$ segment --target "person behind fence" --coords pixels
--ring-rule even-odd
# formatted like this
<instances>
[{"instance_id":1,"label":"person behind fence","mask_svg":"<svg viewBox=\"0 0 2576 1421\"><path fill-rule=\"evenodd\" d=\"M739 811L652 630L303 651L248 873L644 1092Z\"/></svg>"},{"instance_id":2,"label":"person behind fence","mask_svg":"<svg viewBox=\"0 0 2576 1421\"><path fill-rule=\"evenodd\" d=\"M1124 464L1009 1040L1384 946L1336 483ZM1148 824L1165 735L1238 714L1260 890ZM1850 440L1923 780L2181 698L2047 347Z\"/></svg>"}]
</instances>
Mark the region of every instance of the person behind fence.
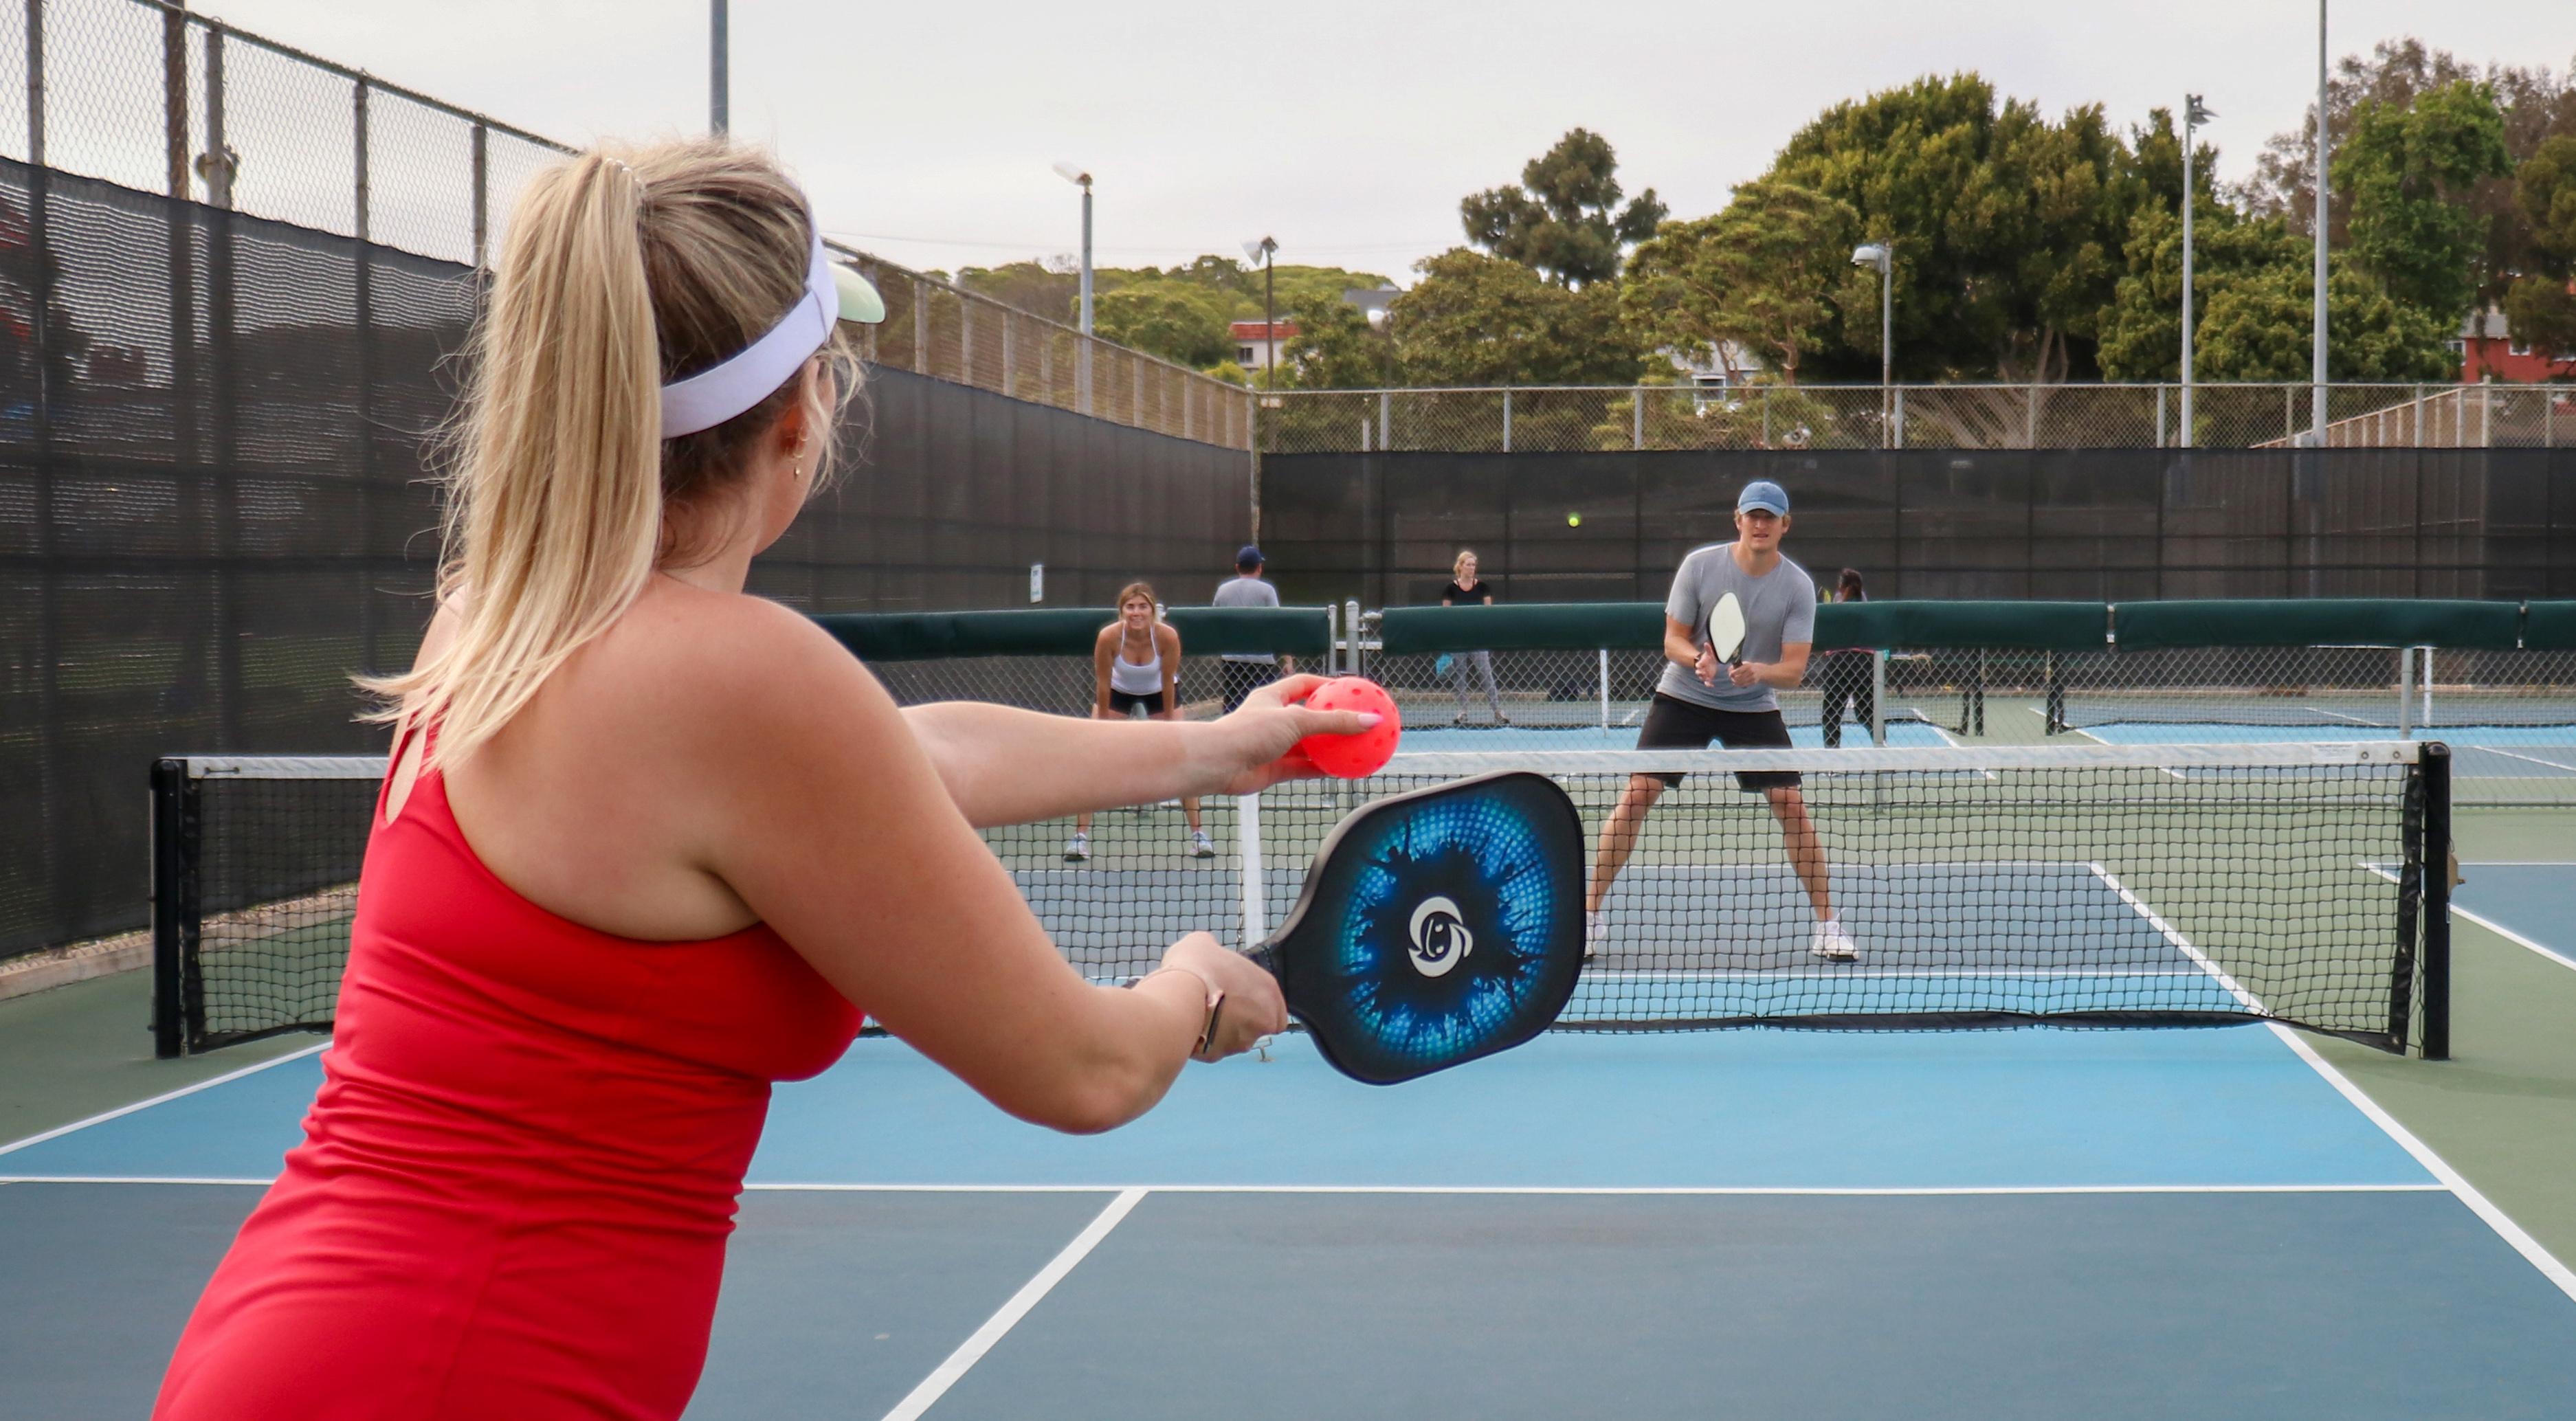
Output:
<instances>
[{"instance_id":1,"label":"person behind fence","mask_svg":"<svg viewBox=\"0 0 2576 1421\"><path fill-rule=\"evenodd\" d=\"M1774 481L1755 480L1741 490L1735 517L1737 540L1695 548L1680 562L1665 609L1664 667L1636 748L1702 750L1714 739L1729 749L1788 748L1792 742L1774 692L1800 685L1811 650L1817 597L1811 576L1780 552L1790 525L1788 496ZM1816 914L1811 954L1832 961L1855 961L1858 947L1836 915L1822 843L1805 804L1798 771L1737 772L1738 788L1763 794L1783 833L1786 855ZM1614 946L1605 912L1611 890L1659 797L1682 775L1633 774L1602 830L1587 893L1587 957ZM1732 592L1741 606L1745 629L1739 660L1731 665L1717 657L1708 639L1707 621L1722 597Z\"/></svg>"},{"instance_id":2,"label":"person behind fence","mask_svg":"<svg viewBox=\"0 0 2576 1421\"><path fill-rule=\"evenodd\" d=\"M1162 619L1152 586L1137 581L1118 593L1118 618L1101 629L1094 647L1095 697L1091 713L1095 719L1129 721L1141 710L1148 720L1181 720L1178 681L1183 647L1178 629ZM1202 824L1200 799L1184 795L1179 801L1187 823L1189 854L1197 858L1213 858L1217 854ZM1071 863L1090 859L1089 833L1093 816L1087 812L1078 815L1075 832L1062 855Z\"/></svg>"},{"instance_id":3,"label":"person behind fence","mask_svg":"<svg viewBox=\"0 0 2576 1421\"><path fill-rule=\"evenodd\" d=\"M1510 722L1500 706L1490 651L1476 650L1452 653L1443 658L1449 662L1449 672L1459 703L1458 721L1463 722L1470 711L1468 670L1472 667L1480 677L1494 723L1507 726ZM1491 586L1478 578L1478 557L1472 550L1460 550L1453 564L1453 579L1442 589L1442 606L1493 605L1495 598Z\"/></svg>"},{"instance_id":4,"label":"person behind fence","mask_svg":"<svg viewBox=\"0 0 2576 1421\"><path fill-rule=\"evenodd\" d=\"M1863 648L1845 648L1826 651L1820 681L1822 696L1820 727L1826 748L1840 748L1842 716L1847 705L1852 709L1858 724L1865 728L1874 726L1876 713L1873 691L1876 652ZM1855 569L1843 568L1829 600L1840 603L1854 603L1867 601L1862 575Z\"/></svg>"},{"instance_id":5,"label":"person behind fence","mask_svg":"<svg viewBox=\"0 0 2576 1421\"><path fill-rule=\"evenodd\" d=\"M1293 657L1254 652L1229 652L1221 655L1221 685L1224 710L1231 714L1253 690L1295 670ZM1211 599L1213 605L1221 607L1278 607L1282 604L1275 586L1263 579L1265 560L1259 547L1248 543L1239 550L1236 562L1237 575L1220 584Z\"/></svg>"},{"instance_id":6,"label":"person behind fence","mask_svg":"<svg viewBox=\"0 0 2576 1421\"><path fill-rule=\"evenodd\" d=\"M160 1421L258 1421L397 1415L419 1421L670 1421L687 1409L707 1352L729 1237L775 1081L823 1072L871 1017L1011 1115L1068 1131L1104 1131L1153 1107L1189 1059L1227 1057L1287 1024L1275 981L1204 931L1180 938L1131 990L1090 983L1058 949L976 829L1188 794L1248 793L1312 769L1285 757L1310 732L1356 733L1373 718L1298 707L1318 677L1263 688L1220 721L1126 726L971 702L899 708L870 671L806 616L744 592L751 560L783 535L824 476L858 367L839 322L882 318L876 294L828 263L805 198L765 155L715 138L582 154L535 174L518 200L473 336L435 608L411 671L363 680L391 733L389 771L373 811L334 1033L298 1143L205 1286L169 1361L153 1415Z\"/></svg>"}]
</instances>

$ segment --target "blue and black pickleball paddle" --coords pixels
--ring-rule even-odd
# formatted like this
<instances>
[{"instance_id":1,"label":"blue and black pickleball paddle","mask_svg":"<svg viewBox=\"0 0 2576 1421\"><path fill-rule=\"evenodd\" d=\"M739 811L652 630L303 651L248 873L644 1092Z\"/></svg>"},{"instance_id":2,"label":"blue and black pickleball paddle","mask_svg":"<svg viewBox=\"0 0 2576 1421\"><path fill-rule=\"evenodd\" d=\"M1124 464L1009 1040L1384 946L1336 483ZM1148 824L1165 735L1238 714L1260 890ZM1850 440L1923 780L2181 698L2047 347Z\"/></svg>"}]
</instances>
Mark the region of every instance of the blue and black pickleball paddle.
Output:
<instances>
[{"instance_id":1,"label":"blue and black pickleball paddle","mask_svg":"<svg viewBox=\"0 0 2576 1421\"><path fill-rule=\"evenodd\" d=\"M1540 774L1504 772L1389 797L1360 808L1333 829L1310 866L1299 899L1279 931L1250 955L1280 980L1288 1010L1305 1025L1326 1060L1347 1076L1375 1085L1401 1082L1521 1045L1554 1022L1570 998L1583 965L1583 832L1578 814L1562 788Z\"/></svg>"}]
</instances>

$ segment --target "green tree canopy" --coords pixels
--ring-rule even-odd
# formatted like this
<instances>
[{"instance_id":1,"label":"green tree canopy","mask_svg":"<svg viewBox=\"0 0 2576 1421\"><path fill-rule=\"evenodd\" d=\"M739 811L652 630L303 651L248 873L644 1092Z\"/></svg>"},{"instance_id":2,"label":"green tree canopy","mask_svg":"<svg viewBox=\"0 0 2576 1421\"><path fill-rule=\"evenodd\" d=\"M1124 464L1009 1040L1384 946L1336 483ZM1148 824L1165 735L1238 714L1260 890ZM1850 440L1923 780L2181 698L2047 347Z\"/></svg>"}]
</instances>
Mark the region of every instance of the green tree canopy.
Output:
<instances>
[{"instance_id":1,"label":"green tree canopy","mask_svg":"<svg viewBox=\"0 0 2576 1421\"><path fill-rule=\"evenodd\" d=\"M1524 165L1521 186L1498 187L1468 196L1460 204L1469 243L1540 272L1561 287L1581 287L1617 277L1624 248L1651 236L1667 211L1650 187L1622 207L1623 190L1615 176L1618 161L1607 139L1575 127L1548 152Z\"/></svg>"},{"instance_id":2,"label":"green tree canopy","mask_svg":"<svg viewBox=\"0 0 2576 1421\"><path fill-rule=\"evenodd\" d=\"M1575 290L1552 283L1525 264L1458 248L1419 263L1422 280L1394 300L1390 314L1404 384L1433 386L1579 384L1626 384L1640 378L1646 355L1619 319L1616 290L1602 283Z\"/></svg>"},{"instance_id":3,"label":"green tree canopy","mask_svg":"<svg viewBox=\"0 0 2576 1421\"><path fill-rule=\"evenodd\" d=\"M2490 87L2460 79L2419 93L2407 104L2373 100L2356 105L2350 131L2331 170L2338 196L2348 203L2351 251L2393 298L2455 325L2470 313L2480 286L2478 260L2486 246L2486 224L2468 203L2477 183L2512 171L2503 140L2503 120Z\"/></svg>"},{"instance_id":4,"label":"green tree canopy","mask_svg":"<svg viewBox=\"0 0 2576 1421\"><path fill-rule=\"evenodd\" d=\"M1394 340L1385 328L1371 325L1363 312L1337 295L1304 299L1286 314L1297 330L1281 346L1280 386L1307 389L1376 388L1398 383L1398 356Z\"/></svg>"},{"instance_id":5,"label":"green tree canopy","mask_svg":"<svg viewBox=\"0 0 2576 1421\"><path fill-rule=\"evenodd\" d=\"M1805 357L1840 337L1839 295L1849 304L1856 273L1846 259L1861 220L1850 204L1775 177L1739 186L1727 207L1711 217L1667 224L1633 253L1619 296L1622 315L1648 346L1690 353L1713 348L1730 367L1736 350L1752 353L1793 386ZM1858 305L1875 315L1876 297L1865 288L1857 293Z\"/></svg>"},{"instance_id":6,"label":"green tree canopy","mask_svg":"<svg viewBox=\"0 0 2576 1421\"><path fill-rule=\"evenodd\" d=\"M1158 279L1126 283L1104 294L1095 292L1095 332L1105 338L1139 351L1194 368L1203 368L1231 358L1233 351L1226 310L1218 294L1183 280Z\"/></svg>"},{"instance_id":7,"label":"green tree canopy","mask_svg":"<svg viewBox=\"0 0 2576 1421\"><path fill-rule=\"evenodd\" d=\"M2515 202L2530 235L2531 255L2528 272L2514 281L2502 302L2512 333L2532 347L2561 357L2563 374L2576 374L2576 296L2567 289L2576 276L2576 134L2560 134L2547 138L2516 173Z\"/></svg>"}]
</instances>

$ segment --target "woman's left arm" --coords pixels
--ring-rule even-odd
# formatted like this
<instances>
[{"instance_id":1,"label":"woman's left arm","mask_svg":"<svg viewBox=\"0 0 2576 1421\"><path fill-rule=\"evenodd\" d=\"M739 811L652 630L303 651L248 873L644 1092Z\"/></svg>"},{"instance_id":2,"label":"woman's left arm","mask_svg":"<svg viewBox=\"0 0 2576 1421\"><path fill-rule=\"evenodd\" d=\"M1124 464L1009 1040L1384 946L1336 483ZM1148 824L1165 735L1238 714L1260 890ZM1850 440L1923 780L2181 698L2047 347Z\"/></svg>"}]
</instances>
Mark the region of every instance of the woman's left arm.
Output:
<instances>
[{"instance_id":1,"label":"woman's left arm","mask_svg":"<svg viewBox=\"0 0 2576 1421\"><path fill-rule=\"evenodd\" d=\"M1164 710L1159 718L1176 722L1183 720L1178 684L1182 652L1181 638L1178 630L1167 623L1158 623L1154 633L1159 658L1162 668Z\"/></svg>"},{"instance_id":2,"label":"woman's left arm","mask_svg":"<svg viewBox=\"0 0 2576 1421\"><path fill-rule=\"evenodd\" d=\"M1286 759L1298 740L1315 733L1353 734L1371 725L1355 712L1314 710L1297 703L1324 680L1308 674L1277 681L1256 690L1238 711L1217 721L1136 723L1079 719L978 702L946 702L908 707L902 713L960 812L977 828L1025 822L1183 796L1251 793L1278 781L1317 774L1303 758Z\"/></svg>"}]
</instances>

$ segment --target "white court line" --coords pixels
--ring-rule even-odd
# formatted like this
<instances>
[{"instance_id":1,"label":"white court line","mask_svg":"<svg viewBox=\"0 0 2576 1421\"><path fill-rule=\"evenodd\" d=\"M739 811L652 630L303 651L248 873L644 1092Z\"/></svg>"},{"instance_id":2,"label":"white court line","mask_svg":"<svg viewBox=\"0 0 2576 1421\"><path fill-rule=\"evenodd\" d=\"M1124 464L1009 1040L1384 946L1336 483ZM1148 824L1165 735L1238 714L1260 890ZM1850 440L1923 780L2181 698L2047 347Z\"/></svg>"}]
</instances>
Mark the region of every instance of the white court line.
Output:
<instances>
[{"instance_id":1,"label":"white court line","mask_svg":"<svg viewBox=\"0 0 2576 1421\"><path fill-rule=\"evenodd\" d=\"M1131 1188L1121 1191L1094 1220L885 1416L883 1421L914 1421L928 1410L1133 1210L1147 1193L1143 1188Z\"/></svg>"},{"instance_id":2,"label":"white court line","mask_svg":"<svg viewBox=\"0 0 2576 1421\"><path fill-rule=\"evenodd\" d=\"M2473 750L2499 755L2558 770L2576 772L2576 765L2490 746L2470 745L2456 745L2454 749L2455 757L2460 752ZM2435 739L2440 738L2438 734L2429 734L2420 738Z\"/></svg>"},{"instance_id":3,"label":"white court line","mask_svg":"<svg viewBox=\"0 0 2576 1421\"><path fill-rule=\"evenodd\" d=\"M2576 1300L2576 1273L2560 1262L2458 1172L2326 1060L2292 1029L2276 1023L2265 1023L2272 1032L2354 1106L2431 1173L2504 1240L2572 1300Z\"/></svg>"},{"instance_id":4,"label":"white court line","mask_svg":"<svg viewBox=\"0 0 2576 1421\"><path fill-rule=\"evenodd\" d=\"M2257 999L2098 862L2088 865L2099 878L2173 946L2192 960L2250 1010L2262 1015L2270 1015Z\"/></svg>"},{"instance_id":5,"label":"white court line","mask_svg":"<svg viewBox=\"0 0 2576 1421\"><path fill-rule=\"evenodd\" d=\"M0 1146L0 1156L245 1077L287 1062L304 1058L326 1049L330 1043L326 1042L246 1067L197 1083Z\"/></svg>"},{"instance_id":6,"label":"white court line","mask_svg":"<svg viewBox=\"0 0 2576 1421\"><path fill-rule=\"evenodd\" d=\"M2108 745L2114 744L2082 727L2066 726L2062 733L2080 736L2097 744ZM2186 780L2187 776L2175 768L2159 766L2160 772L2178 781Z\"/></svg>"},{"instance_id":7,"label":"white court line","mask_svg":"<svg viewBox=\"0 0 2576 1421\"><path fill-rule=\"evenodd\" d=\"M128 1184L146 1185L268 1187L275 1182L274 1177L151 1176L62 1175L0 1175L0 1185L29 1184L117 1185Z\"/></svg>"},{"instance_id":8,"label":"white court line","mask_svg":"<svg viewBox=\"0 0 2576 1421\"><path fill-rule=\"evenodd\" d=\"M2570 970L2576 970L2576 960L2476 912L2460 907L2456 901L2457 888L2453 888L2454 898L2450 910L2453 916L2475 924ZM2368 870L2392 882L2400 882L2399 875L2376 863L2364 863ZM2516 863L2488 860L2484 866L2561 866L2554 863ZM2482 866L2476 862L2463 862L2462 869Z\"/></svg>"},{"instance_id":9,"label":"white court line","mask_svg":"<svg viewBox=\"0 0 2576 1421\"><path fill-rule=\"evenodd\" d=\"M858 1183L779 1181L746 1183L746 1193L957 1194L1034 1195L1073 1194L1173 1194L1650 1197L1959 1197L2088 1195L2431 1193L2452 1192L2443 1183L2271 1183L1943 1186L1641 1186L1322 1185L1174 1183L1123 1185L1104 1183L1030 1184L918 1183ZM268 1179L92 1176L0 1176L0 1184L266 1186Z\"/></svg>"}]
</instances>

